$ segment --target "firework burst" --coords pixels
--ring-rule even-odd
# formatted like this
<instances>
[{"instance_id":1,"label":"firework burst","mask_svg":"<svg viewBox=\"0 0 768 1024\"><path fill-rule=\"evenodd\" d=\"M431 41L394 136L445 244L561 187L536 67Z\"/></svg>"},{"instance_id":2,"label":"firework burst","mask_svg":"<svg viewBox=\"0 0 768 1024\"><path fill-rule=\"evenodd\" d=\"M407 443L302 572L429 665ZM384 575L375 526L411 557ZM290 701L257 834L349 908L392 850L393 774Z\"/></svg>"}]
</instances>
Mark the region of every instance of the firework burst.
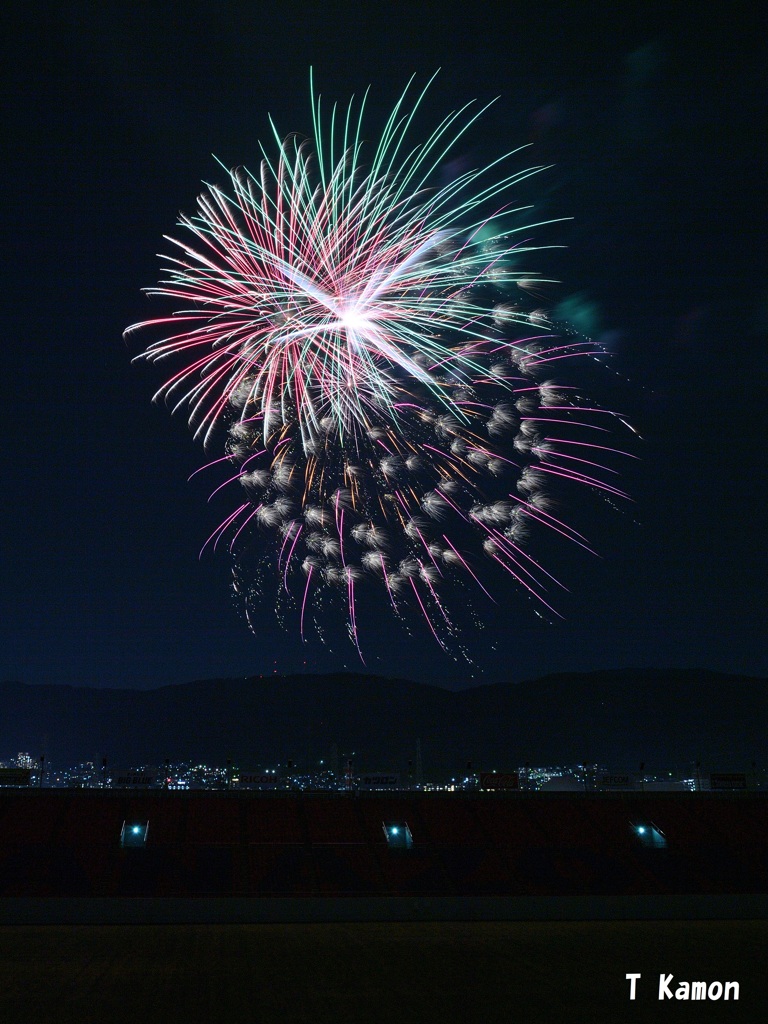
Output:
<instances>
[{"instance_id":1,"label":"firework burst","mask_svg":"<svg viewBox=\"0 0 768 1024\"><path fill-rule=\"evenodd\" d=\"M395 106L376 147L363 142L363 103L332 111L326 132L319 97L312 96L314 140L276 137L277 159L264 152L259 173L232 170L227 191L209 184L193 217L181 216L184 240L171 239L177 256L167 259L166 278L149 292L182 304L171 316L138 323L127 330L160 329L164 335L137 358L178 360L178 368L155 396L189 410L189 425L208 450L221 443L232 470L220 488L240 489L235 508L205 544L226 546L234 556L234 585L253 624L264 602L264 578L275 579L284 604L295 606L302 637L310 618L319 626L329 595L340 595L350 635L360 651L356 609L357 593L366 582L377 587L398 618L420 617L442 646L455 632L447 595L470 587L492 598L494 574L510 578L544 610L557 615L549 591L560 585L524 548L530 530L544 527L589 550L588 541L554 512L547 486L562 478L623 498L604 459L616 449L603 442L610 413L584 401L576 390L550 379L554 369L595 354L592 345L572 335L560 336L531 299L543 279L522 266L531 223L520 226L521 208L510 201L515 185L543 168L535 167L496 177L511 153L435 188L431 182L463 134L483 112L469 105L450 114L422 144L407 143L412 120L426 89L408 106L410 84Z\"/></svg>"}]
</instances>

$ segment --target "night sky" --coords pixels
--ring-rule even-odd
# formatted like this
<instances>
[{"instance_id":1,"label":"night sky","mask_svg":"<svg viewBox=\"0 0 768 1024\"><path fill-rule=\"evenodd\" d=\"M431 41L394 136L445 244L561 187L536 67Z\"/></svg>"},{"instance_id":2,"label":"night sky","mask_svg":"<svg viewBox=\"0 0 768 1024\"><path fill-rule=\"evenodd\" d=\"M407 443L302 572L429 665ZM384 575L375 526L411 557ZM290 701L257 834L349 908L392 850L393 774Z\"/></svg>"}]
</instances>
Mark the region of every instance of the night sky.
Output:
<instances>
[{"instance_id":1,"label":"night sky","mask_svg":"<svg viewBox=\"0 0 768 1024\"><path fill-rule=\"evenodd\" d=\"M766 80L762 30L748 4L706 5L706 18L675 4L413 4L192 3L28 5L5 39L4 294L2 381L3 443L0 680L143 688L207 677L363 668L342 627L324 648L281 630L267 604L258 636L250 634L232 599L227 556L197 555L227 506L207 505L210 482L186 479L204 460L182 417L151 401L164 370L131 361L143 345L121 338L126 326L154 314L140 288L155 284L179 211L193 212L201 181L223 181L213 153L227 166L257 167L259 139L269 144L269 113L282 133L310 131L309 66L323 95L343 103L372 85L366 127L374 138L412 73L423 83L441 67L421 116L427 128L468 99L499 99L455 155L475 163L532 142L530 162L553 164L526 193L542 218L572 217L541 239L568 247L539 254L537 268L562 282L546 296L612 353L601 400L625 413L641 434L622 478L635 501L613 510L571 491L567 503L602 557L590 558L553 542L543 556L571 590L557 603L565 621L545 624L513 589L466 638L478 654L475 667L444 656L423 628L408 638L392 620L369 623L362 639L367 671L455 687L522 679L559 671L648 666L697 668L766 675L766 388L765 173Z\"/></svg>"}]
</instances>

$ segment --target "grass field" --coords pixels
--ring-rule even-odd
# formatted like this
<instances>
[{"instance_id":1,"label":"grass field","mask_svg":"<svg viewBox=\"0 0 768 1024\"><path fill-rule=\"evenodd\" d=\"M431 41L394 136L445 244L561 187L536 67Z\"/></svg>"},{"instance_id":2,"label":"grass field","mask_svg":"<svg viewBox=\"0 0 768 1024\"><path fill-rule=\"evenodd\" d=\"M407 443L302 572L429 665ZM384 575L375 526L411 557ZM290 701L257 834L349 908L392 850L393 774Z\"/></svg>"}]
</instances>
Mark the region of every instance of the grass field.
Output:
<instances>
[{"instance_id":1,"label":"grass field","mask_svg":"<svg viewBox=\"0 0 768 1024\"><path fill-rule=\"evenodd\" d=\"M228 1024L360 1024L433 1022L503 1024L550 1022L676 1022L761 1021L768 1015L768 922L762 921L541 922L200 925L9 926L0 928L0 1021L16 1024L74 1022L206 1022ZM658 1002L658 978L662 971L678 980L739 981L739 1002ZM626 973L641 973L636 1001L630 1002Z\"/></svg>"}]
</instances>

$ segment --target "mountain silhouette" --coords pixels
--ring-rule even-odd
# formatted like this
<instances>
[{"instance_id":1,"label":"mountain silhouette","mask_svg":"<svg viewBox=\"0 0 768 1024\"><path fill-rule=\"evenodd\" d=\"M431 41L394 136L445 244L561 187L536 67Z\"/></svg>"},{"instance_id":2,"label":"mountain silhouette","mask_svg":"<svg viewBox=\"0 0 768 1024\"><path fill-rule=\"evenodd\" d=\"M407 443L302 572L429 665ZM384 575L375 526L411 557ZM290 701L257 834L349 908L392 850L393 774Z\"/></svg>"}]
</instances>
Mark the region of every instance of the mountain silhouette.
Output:
<instances>
[{"instance_id":1,"label":"mountain silhouette","mask_svg":"<svg viewBox=\"0 0 768 1024\"><path fill-rule=\"evenodd\" d=\"M359 674L272 676L197 681L150 690L102 689L6 682L0 685L0 759L12 758L19 751L45 755L50 766L66 766L107 756L111 765L157 764L166 759L223 765L226 757L243 766L272 766L292 759L297 769L310 769L336 752L343 761L352 755L356 770L407 772L420 741L425 779L464 771L469 760L476 770L587 762L611 766L683 767L698 760L706 766L742 768L754 760L763 766L768 709L767 680L699 671L632 670L553 675L516 684L494 684L456 692L410 681Z\"/></svg>"}]
</instances>

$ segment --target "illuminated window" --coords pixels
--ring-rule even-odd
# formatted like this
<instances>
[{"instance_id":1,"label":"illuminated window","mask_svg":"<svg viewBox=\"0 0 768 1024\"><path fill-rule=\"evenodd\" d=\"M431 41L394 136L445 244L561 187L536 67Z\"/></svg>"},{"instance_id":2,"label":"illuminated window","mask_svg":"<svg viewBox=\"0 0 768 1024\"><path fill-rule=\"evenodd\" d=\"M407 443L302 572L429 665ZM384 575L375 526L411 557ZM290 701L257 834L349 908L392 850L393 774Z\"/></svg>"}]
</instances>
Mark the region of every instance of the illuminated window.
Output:
<instances>
[{"instance_id":1,"label":"illuminated window","mask_svg":"<svg viewBox=\"0 0 768 1024\"><path fill-rule=\"evenodd\" d=\"M149 821L124 821L123 824L120 837L120 846L126 848L142 849L146 846L148 833Z\"/></svg>"},{"instance_id":2,"label":"illuminated window","mask_svg":"<svg viewBox=\"0 0 768 1024\"><path fill-rule=\"evenodd\" d=\"M413 845L413 837L407 822L384 822L382 825L388 846L395 849L410 849Z\"/></svg>"}]
</instances>

